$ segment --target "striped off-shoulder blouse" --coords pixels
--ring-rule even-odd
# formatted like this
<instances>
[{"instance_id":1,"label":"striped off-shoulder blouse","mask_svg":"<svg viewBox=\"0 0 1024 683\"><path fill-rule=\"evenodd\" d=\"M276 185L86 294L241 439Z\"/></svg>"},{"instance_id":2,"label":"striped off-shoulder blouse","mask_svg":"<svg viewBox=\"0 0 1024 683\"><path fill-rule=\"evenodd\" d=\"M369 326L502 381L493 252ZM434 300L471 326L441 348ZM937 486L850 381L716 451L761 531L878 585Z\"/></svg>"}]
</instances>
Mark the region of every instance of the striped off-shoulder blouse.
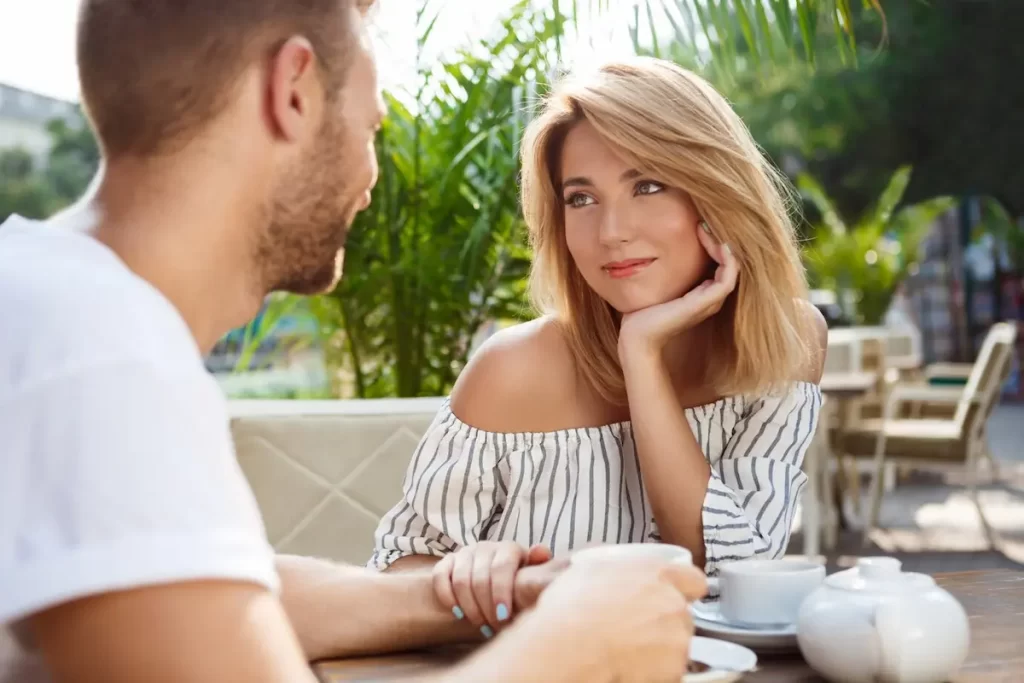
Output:
<instances>
[{"instance_id":1,"label":"striped off-shoulder blouse","mask_svg":"<svg viewBox=\"0 0 1024 683\"><path fill-rule=\"evenodd\" d=\"M462 423L446 401L414 453L404 480L402 499L382 518L375 535L376 547L368 565L382 570L401 557L415 554L439 556L481 540L511 540L524 545L544 543L558 556L587 545L602 543L656 542L661 541L644 484L630 422L541 433L489 433ZM712 469L703 509L707 574L714 575L722 562L753 557L779 558L786 550L797 500L807 480L801 467L816 427L822 400L818 385L795 382L787 393L765 397L728 397L686 410L686 418Z\"/></svg>"}]
</instances>

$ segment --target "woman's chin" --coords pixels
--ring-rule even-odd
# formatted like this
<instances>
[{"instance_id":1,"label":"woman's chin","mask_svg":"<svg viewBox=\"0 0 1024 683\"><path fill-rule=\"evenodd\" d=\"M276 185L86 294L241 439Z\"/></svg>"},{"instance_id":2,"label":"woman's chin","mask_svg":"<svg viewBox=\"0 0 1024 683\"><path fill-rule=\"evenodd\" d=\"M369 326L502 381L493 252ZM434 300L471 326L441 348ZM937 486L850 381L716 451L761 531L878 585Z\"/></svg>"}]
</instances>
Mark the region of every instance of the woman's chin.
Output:
<instances>
[{"instance_id":1,"label":"woman's chin","mask_svg":"<svg viewBox=\"0 0 1024 683\"><path fill-rule=\"evenodd\" d=\"M673 300L678 297L655 297L639 297L623 300L609 301L609 303L616 311L622 315L626 315L666 303Z\"/></svg>"}]
</instances>

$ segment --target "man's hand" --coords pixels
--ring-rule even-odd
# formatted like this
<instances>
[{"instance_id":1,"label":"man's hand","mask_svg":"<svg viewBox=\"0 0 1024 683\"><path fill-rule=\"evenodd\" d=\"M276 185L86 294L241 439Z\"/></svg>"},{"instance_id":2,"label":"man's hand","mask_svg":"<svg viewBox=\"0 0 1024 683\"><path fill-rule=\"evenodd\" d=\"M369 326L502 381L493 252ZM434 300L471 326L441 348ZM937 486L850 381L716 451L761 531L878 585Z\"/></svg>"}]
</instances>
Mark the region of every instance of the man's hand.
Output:
<instances>
[{"instance_id":1,"label":"man's hand","mask_svg":"<svg viewBox=\"0 0 1024 683\"><path fill-rule=\"evenodd\" d=\"M514 598L515 611L520 612L532 608L538 601L542 593L548 586L552 582L569 567L569 559L556 559L539 564L534 563L519 570L515 577Z\"/></svg>"},{"instance_id":2,"label":"man's hand","mask_svg":"<svg viewBox=\"0 0 1024 683\"><path fill-rule=\"evenodd\" d=\"M607 679L626 682L661 681L679 681L685 673L686 657L694 629L688 602L705 596L707 588L705 576L693 567L642 561L618 562L570 569L543 594L532 615L538 622L537 629L564 640L562 652L575 649L579 665L586 670L595 667ZM574 677L568 680L593 680L590 675Z\"/></svg>"},{"instance_id":3,"label":"man's hand","mask_svg":"<svg viewBox=\"0 0 1024 683\"><path fill-rule=\"evenodd\" d=\"M460 666L438 679L448 683L475 683L481 680L506 682L532 680L561 683L584 680L614 680L629 683L652 681L679 681L684 674L693 628L689 602L706 594L706 579L696 568L653 562L625 562L566 569L543 593L535 608L529 611L492 644L480 650Z\"/></svg>"},{"instance_id":4,"label":"man's hand","mask_svg":"<svg viewBox=\"0 0 1024 683\"><path fill-rule=\"evenodd\" d=\"M229 581L192 581L103 594L59 605L31 617L27 623L55 683L252 683L315 682L278 600L271 593L254 584Z\"/></svg>"}]
</instances>

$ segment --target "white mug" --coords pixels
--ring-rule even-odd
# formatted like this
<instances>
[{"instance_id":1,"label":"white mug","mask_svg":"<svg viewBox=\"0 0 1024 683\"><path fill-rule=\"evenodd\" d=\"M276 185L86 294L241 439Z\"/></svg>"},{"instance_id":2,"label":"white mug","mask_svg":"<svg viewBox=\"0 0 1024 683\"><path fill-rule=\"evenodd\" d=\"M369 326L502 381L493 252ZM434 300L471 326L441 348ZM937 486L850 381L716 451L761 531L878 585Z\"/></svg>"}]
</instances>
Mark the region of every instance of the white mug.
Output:
<instances>
[{"instance_id":1,"label":"white mug","mask_svg":"<svg viewBox=\"0 0 1024 683\"><path fill-rule=\"evenodd\" d=\"M601 564L612 562L647 560L659 560L673 564L692 565L692 554L688 549L678 546L661 543L628 543L593 546L578 551L571 555L570 561L573 566L592 564Z\"/></svg>"},{"instance_id":2,"label":"white mug","mask_svg":"<svg viewBox=\"0 0 1024 683\"><path fill-rule=\"evenodd\" d=\"M720 566L718 578L709 579L709 585L718 589L719 597L719 609L722 616L731 623L748 626L786 626L795 624L802 602L823 582L826 573L824 565L814 562L792 559L773 560L745 560L726 563Z\"/></svg>"}]
</instances>

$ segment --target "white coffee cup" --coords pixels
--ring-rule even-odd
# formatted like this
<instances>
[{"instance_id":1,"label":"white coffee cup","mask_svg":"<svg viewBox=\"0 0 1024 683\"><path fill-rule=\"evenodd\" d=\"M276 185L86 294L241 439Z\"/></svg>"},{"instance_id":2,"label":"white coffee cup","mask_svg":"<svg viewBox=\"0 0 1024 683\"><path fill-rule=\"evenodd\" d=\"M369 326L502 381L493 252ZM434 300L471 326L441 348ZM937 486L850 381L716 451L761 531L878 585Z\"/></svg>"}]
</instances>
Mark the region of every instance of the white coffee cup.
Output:
<instances>
[{"instance_id":1,"label":"white coffee cup","mask_svg":"<svg viewBox=\"0 0 1024 683\"><path fill-rule=\"evenodd\" d=\"M575 566L615 562L652 560L684 565L688 566L692 565L692 554L688 549L678 546L660 543L631 543L627 544L614 544L594 546L580 550L571 555L570 563Z\"/></svg>"},{"instance_id":2,"label":"white coffee cup","mask_svg":"<svg viewBox=\"0 0 1024 683\"><path fill-rule=\"evenodd\" d=\"M801 604L824 580L826 572L823 564L795 559L745 560L726 563L720 566L718 578L708 580L712 586L717 585L719 596L719 609L722 616L731 623L750 626L788 626L796 623Z\"/></svg>"}]
</instances>

